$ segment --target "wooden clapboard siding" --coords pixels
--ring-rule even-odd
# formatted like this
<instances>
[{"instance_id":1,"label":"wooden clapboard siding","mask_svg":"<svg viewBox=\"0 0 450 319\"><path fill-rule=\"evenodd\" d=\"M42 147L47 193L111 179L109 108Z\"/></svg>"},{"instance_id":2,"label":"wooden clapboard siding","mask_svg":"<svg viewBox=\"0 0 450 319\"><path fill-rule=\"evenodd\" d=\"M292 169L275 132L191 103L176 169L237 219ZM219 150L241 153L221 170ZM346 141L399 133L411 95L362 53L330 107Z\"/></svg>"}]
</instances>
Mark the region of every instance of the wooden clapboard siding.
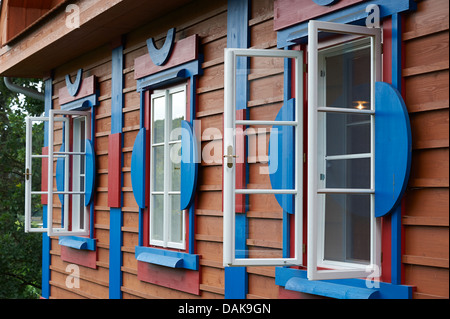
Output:
<instances>
[{"instance_id":1,"label":"wooden clapboard siding","mask_svg":"<svg viewBox=\"0 0 450 319\"><path fill-rule=\"evenodd\" d=\"M201 255L200 268L202 272L200 286L201 295L197 296L142 281L137 278L137 262L133 250L138 244L138 208L131 191L131 180L127 172L129 168L133 143L139 127L139 94L135 92L136 84L134 77L134 59L147 53L146 40L151 37L155 38L157 46L161 44L169 28L176 27L176 39L198 34L200 38L200 50L204 57L204 70L205 78L200 77L198 83L197 117L201 114L202 130L212 127L219 127L222 135L223 89L223 58L221 63L210 62L223 55L223 49L226 45L226 1L212 3L205 1L199 1L182 10L177 10L127 35L124 51L125 106L124 113L124 124L129 130L124 129L124 182L123 237L122 258L123 284L122 288L123 298L223 298L224 290L224 279L221 250L222 244L221 230L222 226L221 195L221 163L217 163L200 168L199 189L196 209L197 231L195 236L196 244L196 254ZM215 100L214 108L220 112L202 112L212 107L207 101ZM215 92L221 92L217 98L204 97L209 95L213 96Z\"/></svg>"},{"instance_id":2,"label":"wooden clapboard siding","mask_svg":"<svg viewBox=\"0 0 450 319\"><path fill-rule=\"evenodd\" d=\"M448 13L449 3L445 0L426 0L418 3L418 10L406 16L403 35L404 53L404 63L402 72L404 79L406 104L410 114L413 145L411 175L404 202L403 230L404 234L404 252L402 256L405 284L416 286L413 298L449 298L449 227L449 171L448 167L449 159L449 64L449 36Z\"/></svg>"},{"instance_id":3,"label":"wooden clapboard siding","mask_svg":"<svg viewBox=\"0 0 450 319\"><path fill-rule=\"evenodd\" d=\"M249 256L258 256L260 250L264 250L264 257L281 257L282 251L282 210L273 195L250 195L247 214L248 220L248 238L246 242L249 250ZM281 59L264 59L250 59L251 68L264 69L264 63L271 63L271 71L275 65L277 71L270 74L260 74L250 73L249 77L250 83L250 96L248 104L250 118L256 120L274 120L283 103L283 67ZM274 4L272 0L253 0L250 5L251 9L249 24L250 30L250 48L276 49L276 34L273 30L274 23L273 18L273 8ZM269 176L260 173L260 168L267 167L267 164L259 163L268 152L268 134L262 134L254 135L250 134L248 147L250 151L249 156L248 175L249 188L271 188ZM275 283L275 267L247 267L248 277L248 289L247 298L252 299L278 298L278 287ZM260 142L260 138L266 138L266 144ZM257 159L250 157L257 154Z\"/></svg>"},{"instance_id":4,"label":"wooden clapboard siding","mask_svg":"<svg viewBox=\"0 0 450 319\"><path fill-rule=\"evenodd\" d=\"M95 145L97 170L94 200L94 237L97 241L96 255L97 253L96 269L80 266L80 288L67 288L66 279L72 273L65 268L70 264L61 259L61 248L57 238L52 238L51 248L50 298L55 299L67 298L72 299L77 298L102 299L109 298L109 225L108 188L108 136L110 132L111 66L111 50L109 45L99 48L54 70L53 91L53 109L60 109L59 89L66 86L65 79L65 74L71 74L73 78L79 68L83 68L83 78L95 75L98 80L98 86L100 94L99 105L95 109L96 118L95 125ZM60 224L60 215L58 215L54 222ZM58 141L61 141L62 134L58 133ZM54 202L61 206L55 196ZM59 148L59 142L55 148Z\"/></svg>"}]
</instances>

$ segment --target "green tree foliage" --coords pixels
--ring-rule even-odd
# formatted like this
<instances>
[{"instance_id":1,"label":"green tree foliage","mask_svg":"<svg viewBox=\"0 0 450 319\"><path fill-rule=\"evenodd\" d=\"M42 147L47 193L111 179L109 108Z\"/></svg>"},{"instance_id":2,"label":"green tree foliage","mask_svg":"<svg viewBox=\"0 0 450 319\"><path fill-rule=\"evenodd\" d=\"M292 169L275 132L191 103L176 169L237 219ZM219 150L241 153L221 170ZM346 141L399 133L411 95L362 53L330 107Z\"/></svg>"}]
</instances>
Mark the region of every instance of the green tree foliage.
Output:
<instances>
[{"instance_id":1,"label":"green tree foliage","mask_svg":"<svg viewBox=\"0 0 450 319\"><path fill-rule=\"evenodd\" d=\"M36 298L40 295L41 276L42 238L40 234L25 234L24 229L24 194L25 190L24 183L25 149L25 134L26 130L25 121L25 116L41 116L44 111L44 103L12 92L5 87L3 78L0 78L0 298ZM37 139L34 139L36 152L43 146L43 125L32 128L36 132ZM21 79L14 82L20 85L39 89L43 86L41 82ZM33 170L33 181L40 184L40 166ZM32 210L43 212L40 203L36 203ZM38 189L39 185L33 188Z\"/></svg>"}]
</instances>

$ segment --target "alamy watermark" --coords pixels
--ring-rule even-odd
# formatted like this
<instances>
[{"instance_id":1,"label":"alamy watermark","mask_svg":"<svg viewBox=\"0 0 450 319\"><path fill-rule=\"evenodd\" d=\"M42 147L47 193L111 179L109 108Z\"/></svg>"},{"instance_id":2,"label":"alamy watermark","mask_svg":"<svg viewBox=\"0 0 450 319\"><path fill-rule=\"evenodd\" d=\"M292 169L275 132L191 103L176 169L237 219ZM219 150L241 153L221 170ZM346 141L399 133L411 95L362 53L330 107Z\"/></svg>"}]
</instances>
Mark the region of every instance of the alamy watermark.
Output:
<instances>
[{"instance_id":1,"label":"alamy watermark","mask_svg":"<svg viewBox=\"0 0 450 319\"><path fill-rule=\"evenodd\" d=\"M67 265L65 272L69 273L69 274L66 279L65 283L67 288L72 289L79 289L80 287L80 269L78 265L72 264Z\"/></svg>"},{"instance_id":2,"label":"alamy watermark","mask_svg":"<svg viewBox=\"0 0 450 319\"><path fill-rule=\"evenodd\" d=\"M378 5L373 4L369 4L366 8L366 12L369 13L367 18L366 19L366 26L369 28L379 28L380 26L380 9Z\"/></svg>"},{"instance_id":3,"label":"alamy watermark","mask_svg":"<svg viewBox=\"0 0 450 319\"><path fill-rule=\"evenodd\" d=\"M66 8L66 17L65 24L67 28L72 29L80 28L80 9L78 5L73 4L69 4Z\"/></svg>"}]
</instances>

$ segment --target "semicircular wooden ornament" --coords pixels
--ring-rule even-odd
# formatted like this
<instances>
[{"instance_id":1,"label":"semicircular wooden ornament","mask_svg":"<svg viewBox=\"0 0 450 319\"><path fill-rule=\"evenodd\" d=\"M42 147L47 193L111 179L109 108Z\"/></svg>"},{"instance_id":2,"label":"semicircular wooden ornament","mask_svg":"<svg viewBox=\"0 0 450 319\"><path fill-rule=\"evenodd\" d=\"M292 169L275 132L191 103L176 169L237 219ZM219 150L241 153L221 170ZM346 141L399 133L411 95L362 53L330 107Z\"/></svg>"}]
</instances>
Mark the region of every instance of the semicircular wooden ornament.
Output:
<instances>
[{"instance_id":1,"label":"semicircular wooden ornament","mask_svg":"<svg viewBox=\"0 0 450 319\"><path fill-rule=\"evenodd\" d=\"M412 141L410 123L408 112L402 96L392 85L382 82L376 82L375 89L375 180L375 217L381 217L387 215L395 209L400 203L406 188L410 174L412 151Z\"/></svg>"},{"instance_id":2,"label":"semicircular wooden ornament","mask_svg":"<svg viewBox=\"0 0 450 319\"><path fill-rule=\"evenodd\" d=\"M170 57L173 48L175 37L175 27L168 30L166 38L163 46L159 49L157 49L153 38L147 39L147 47L150 57L155 65L160 66L164 65Z\"/></svg>"},{"instance_id":3,"label":"semicircular wooden ornament","mask_svg":"<svg viewBox=\"0 0 450 319\"><path fill-rule=\"evenodd\" d=\"M74 97L77 95L81 86L81 84L83 69L79 69L77 72L77 75L75 80L72 84L70 77L70 76L68 73L65 77L66 86L69 94Z\"/></svg>"}]
</instances>

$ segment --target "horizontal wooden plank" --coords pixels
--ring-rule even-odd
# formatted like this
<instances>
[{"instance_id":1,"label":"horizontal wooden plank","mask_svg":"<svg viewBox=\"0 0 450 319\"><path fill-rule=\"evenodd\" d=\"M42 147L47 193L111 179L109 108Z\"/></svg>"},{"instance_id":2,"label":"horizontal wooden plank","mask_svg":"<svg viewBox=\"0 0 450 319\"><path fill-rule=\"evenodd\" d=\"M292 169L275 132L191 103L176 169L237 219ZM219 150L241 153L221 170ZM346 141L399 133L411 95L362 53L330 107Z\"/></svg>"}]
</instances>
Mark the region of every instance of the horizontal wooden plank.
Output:
<instances>
[{"instance_id":1,"label":"horizontal wooden plank","mask_svg":"<svg viewBox=\"0 0 450 319\"><path fill-rule=\"evenodd\" d=\"M408 264L412 264L426 266L444 268L449 268L449 261L448 259L440 258L436 258L420 256L406 255L402 255L402 263Z\"/></svg>"},{"instance_id":2,"label":"horizontal wooden plank","mask_svg":"<svg viewBox=\"0 0 450 319\"><path fill-rule=\"evenodd\" d=\"M402 219L402 224L404 225L421 226L435 226L448 227L449 225L449 217L426 217L404 216Z\"/></svg>"},{"instance_id":3,"label":"horizontal wooden plank","mask_svg":"<svg viewBox=\"0 0 450 319\"><path fill-rule=\"evenodd\" d=\"M449 298L449 271L445 268L425 266L421 265L409 264L404 264L404 272L405 284L415 286L415 293L420 294L423 296L430 295L438 297L442 297Z\"/></svg>"},{"instance_id":4,"label":"horizontal wooden plank","mask_svg":"<svg viewBox=\"0 0 450 319\"><path fill-rule=\"evenodd\" d=\"M423 104L429 104L431 103L445 105L446 102L448 106L449 94L449 71L447 70L418 75L411 77L407 77L405 80L405 102L409 111L411 111L411 106Z\"/></svg>"},{"instance_id":5,"label":"horizontal wooden plank","mask_svg":"<svg viewBox=\"0 0 450 319\"><path fill-rule=\"evenodd\" d=\"M412 135L412 143L413 149L437 148L444 147L449 147L449 113L448 109L444 109L438 110L410 114L410 118Z\"/></svg>"},{"instance_id":6,"label":"horizontal wooden plank","mask_svg":"<svg viewBox=\"0 0 450 319\"><path fill-rule=\"evenodd\" d=\"M439 66L440 63L448 62L449 56L449 37L447 32L441 32L417 39L409 41L404 44L404 66L406 69L414 67L418 67L431 65L435 65Z\"/></svg>"},{"instance_id":7,"label":"horizontal wooden plank","mask_svg":"<svg viewBox=\"0 0 450 319\"><path fill-rule=\"evenodd\" d=\"M431 64L423 65L416 66L403 69L402 73L403 77L407 77L417 75L429 73L439 71L448 70L449 68L449 61L447 60L448 61L444 61Z\"/></svg>"}]
</instances>

